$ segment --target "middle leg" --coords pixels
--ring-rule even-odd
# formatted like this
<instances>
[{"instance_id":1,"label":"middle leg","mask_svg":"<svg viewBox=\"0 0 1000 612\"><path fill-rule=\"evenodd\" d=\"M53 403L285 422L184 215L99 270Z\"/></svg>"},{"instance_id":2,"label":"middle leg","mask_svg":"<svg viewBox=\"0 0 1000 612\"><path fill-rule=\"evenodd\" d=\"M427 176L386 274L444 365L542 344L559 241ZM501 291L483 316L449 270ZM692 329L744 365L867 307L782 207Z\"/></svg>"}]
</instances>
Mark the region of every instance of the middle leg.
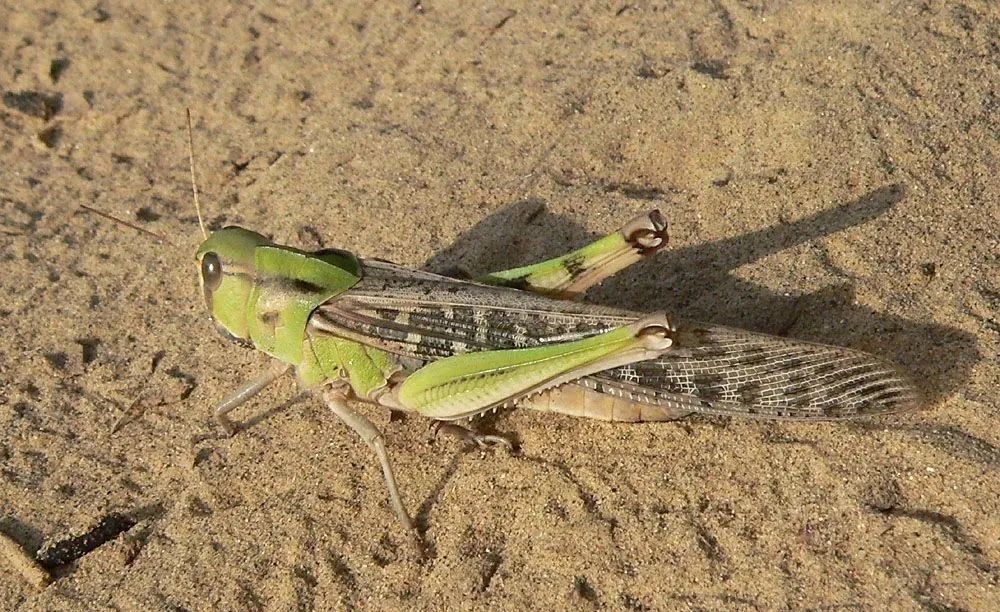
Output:
<instances>
[{"instance_id":1,"label":"middle leg","mask_svg":"<svg viewBox=\"0 0 1000 612\"><path fill-rule=\"evenodd\" d=\"M375 453L379 461L387 487L391 504L398 518L411 534L416 535L415 527L407 511L398 487L381 431L366 418L349 407L346 402L348 390L346 384L340 383L332 386L324 392L324 399L332 412L359 435L362 439Z\"/></svg>"}]
</instances>

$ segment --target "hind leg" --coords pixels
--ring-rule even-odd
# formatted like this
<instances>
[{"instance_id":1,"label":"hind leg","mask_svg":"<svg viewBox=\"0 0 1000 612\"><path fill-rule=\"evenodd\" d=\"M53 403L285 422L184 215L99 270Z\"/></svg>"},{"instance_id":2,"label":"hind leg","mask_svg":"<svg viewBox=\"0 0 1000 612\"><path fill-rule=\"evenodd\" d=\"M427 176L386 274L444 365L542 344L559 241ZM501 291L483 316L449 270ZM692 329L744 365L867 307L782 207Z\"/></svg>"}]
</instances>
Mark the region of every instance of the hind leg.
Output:
<instances>
[{"instance_id":1,"label":"hind leg","mask_svg":"<svg viewBox=\"0 0 1000 612\"><path fill-rule=\"evenodd\" d=\"M661 213L655 209L632 219L618 230L582 248L562 256L527 266L497 272L475 279L483 283L516 288L557 298L572 299L621 270L664 249L668 243L667 224Z\"/></svg>"}]
</instances>

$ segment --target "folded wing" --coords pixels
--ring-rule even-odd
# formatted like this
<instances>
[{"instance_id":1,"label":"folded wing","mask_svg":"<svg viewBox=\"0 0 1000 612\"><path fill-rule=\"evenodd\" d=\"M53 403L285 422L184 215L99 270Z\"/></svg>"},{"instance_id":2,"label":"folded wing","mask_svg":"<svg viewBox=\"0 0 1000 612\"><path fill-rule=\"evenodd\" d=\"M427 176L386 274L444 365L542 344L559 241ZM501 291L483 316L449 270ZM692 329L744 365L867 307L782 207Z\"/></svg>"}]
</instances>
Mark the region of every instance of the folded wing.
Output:
<instances>
[{"instance_id":1,"label":"folded wing","mask_svg":"<svg viewBox=\"0 0 1000 612\"><path fill-rule=\"evenodd\" d=\"M702 413L767 418L835 420L915 409L919 400L912 386L895 366L861 351L776 337L742 330L693 322L678 322L675 349L655 359L605 371L584 383L605 393L628 397L633 401Z\"/></svg>"},{"instance_id":2,"label":"folded wing","mask_svg":"<svg viewBox=\"0 0 1000 612\"><path fill-rule=\"evenodd\" d=\"M603 371L572 383L643 407L651 415L661 406L666 415L690 412L762 418L832 420L903 411L917 407L918 399L913 387L893 365L861 351L788 339L737 329L676 320L675 347L658 358ZM347 293L322 306L312 318L315 327L424 362L471 351L527 347L582 339L632 322L643 315L623 310L556 300L514 290L475 284L376 262L365 262L364 279Z\"/></svg>"}]
</instances>

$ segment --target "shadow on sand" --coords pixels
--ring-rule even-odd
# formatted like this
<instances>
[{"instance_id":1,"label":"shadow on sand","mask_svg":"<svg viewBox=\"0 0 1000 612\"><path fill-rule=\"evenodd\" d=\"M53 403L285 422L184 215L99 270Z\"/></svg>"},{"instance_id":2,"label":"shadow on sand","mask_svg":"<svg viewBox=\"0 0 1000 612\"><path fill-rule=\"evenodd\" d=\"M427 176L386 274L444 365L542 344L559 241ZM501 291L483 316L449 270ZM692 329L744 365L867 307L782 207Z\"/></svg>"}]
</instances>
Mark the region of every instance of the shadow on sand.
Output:
<instances>
[{"instance_id":1,"label":"shadow on sand","mask_svg":"<svg viewBox=\"0 0 1000 612\"><path fill-rule=\"evenodd\" d=\"M737 268L783 250L876 219L905 198L905 190L899 185L880 188L854 201L796 221L713 242L667 250L653 258L630 267L587 294L587 301L641 311L661 310L690 318L812 341L851 347L882 355L903 367L919 385L929 407L951 394L966 381L979 355L974 335L941 324L911 321L854 304L853 281L848 273L839 273L846 281L805 296L785 296L732 275ZM596 237L571 220L547 212L543 200L533 199L515 203L481 221L428 261L425 268L448 275L460 271L479 273L512 267L556 256L582 245ZM821 325L831 319L836 325Z\"/></svg>"}]
</instances>

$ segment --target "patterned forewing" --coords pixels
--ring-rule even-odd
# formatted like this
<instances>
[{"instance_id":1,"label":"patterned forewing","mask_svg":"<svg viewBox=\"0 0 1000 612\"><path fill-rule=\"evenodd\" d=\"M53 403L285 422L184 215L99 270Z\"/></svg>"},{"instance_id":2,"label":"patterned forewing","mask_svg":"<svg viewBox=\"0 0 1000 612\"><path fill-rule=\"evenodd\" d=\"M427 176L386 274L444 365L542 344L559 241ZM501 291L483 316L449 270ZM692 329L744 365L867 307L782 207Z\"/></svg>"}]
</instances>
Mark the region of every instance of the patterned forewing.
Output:
<instances>
[{"instance_id":1,"label":"patterned forewing","mask_svg":"<svg viewBox=\"0 0 1000 612\"><path fill-rule=\"evenodd\" d=\"M680 407L703 413L769 418L808 419L839 419L907 410L915 407L917 398L910 383L893 366L866 353L844 348L798 341L719 326L682 322L678 325L677 348L656 359L606 371L592 380L604 393L628 395L636 401Z\"/></svg>"},{"instance_id":2,"label":"patterned forewing","mask_svg":"<svg viewBox=\"0 0 1000 612\"><path fill-rule=\"evenodd\" d=\"M912 409L918 400L910 385L892 365L865 353L849 349L786 339L732 328L676 320L675 347L658 358L613 369L578 380L575 384L633 402L678 411L766 418L809 419L839 419ZM314 327L425 362L464 352L527 347L581 339L633 322L643 315L629 311L551 299L524 292L462 281L379 262L364 262L364 278L349 291L321 307L312 318Z\"/></svg>"},{"instance_id":3,"label":"patterned forewing","mask_svg":"<svg viewBox=\"0 0 1000 612\"><path fill-rule=\"evenodd\" d=\"M635 320L637 315L627 311L554 300L512 289L488 286L410 270L379 262L365 262L364 278L348 292L324 305L314 314L314 326L336 333L352 335L354 339L403 355L429 360L472 351L529 347L576 340L605 332Z\"/></svg>"}]
</instances>

